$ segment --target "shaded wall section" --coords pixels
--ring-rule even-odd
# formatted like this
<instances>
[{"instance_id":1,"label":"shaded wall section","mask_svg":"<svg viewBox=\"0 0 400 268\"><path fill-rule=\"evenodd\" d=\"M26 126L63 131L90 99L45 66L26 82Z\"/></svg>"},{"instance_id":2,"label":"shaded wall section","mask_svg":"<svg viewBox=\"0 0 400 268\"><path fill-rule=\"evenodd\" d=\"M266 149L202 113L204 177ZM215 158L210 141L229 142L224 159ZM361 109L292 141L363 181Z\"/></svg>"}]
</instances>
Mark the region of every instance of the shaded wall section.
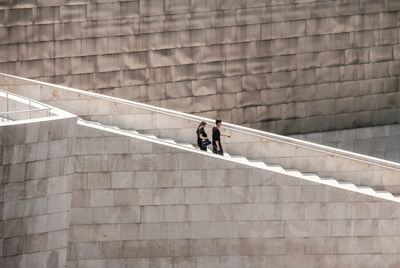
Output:
<instances>
[{"instance_id":1,"label":"shaded wall section","mask_svg":"<svg viewBox=\"0 0 400 268\"><path fill-rule=\"evenodd\" d=\"M398 122L398 76L400 72L399 19L400 2L395 0L381 1L366 0L328 1L207 0L73 1L60 0L54 1L45 0L9 1L1 0L0 5L0 71L23 76L146 102L191 113L200 114L283 134L293 134L387 124Z\"/></svg>"},{"instance_id":2,"label":"shaded wall section","mask_svg":"<svg viewBox=\"0 0 400 268\"><path fill-rule=\"evenodd\" d=\"M0 267L42 267L47 268L66 267L70 207L71 199L71 180L74 166L73 155L73 147L76 118L62 119L4 125L0 126L0 186L1 192L0 205L1 209L0 220L1 231L0 236Z\"/></svg>"},{"instance_id":3,"label":"shaded wall section","mask_svg":"<svg viewBox=\"0 0 400 268\"><path fill-rule=\"evenodd\" d=\"M380 158L396 162L400 162L400 124L394 124L392 125L380 126L343 130L342 130L295 135L292 137L305 140L312 142L334 147Z\"/></svg>"}]
</instances>

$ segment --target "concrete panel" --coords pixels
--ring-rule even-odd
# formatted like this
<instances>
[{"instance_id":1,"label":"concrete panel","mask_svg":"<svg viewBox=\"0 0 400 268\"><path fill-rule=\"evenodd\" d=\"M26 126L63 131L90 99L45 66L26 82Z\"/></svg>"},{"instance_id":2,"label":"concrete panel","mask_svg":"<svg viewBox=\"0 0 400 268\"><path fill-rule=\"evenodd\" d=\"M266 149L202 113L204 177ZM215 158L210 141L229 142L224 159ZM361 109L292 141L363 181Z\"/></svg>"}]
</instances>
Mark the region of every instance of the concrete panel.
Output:
<instances>
[{"instance_id":1,"label":"concrete panel","mask_svg":"<svg viewBox=\"0 0 400 268\"><path fill-rule=\"evenodd\" d=\"M286 22L276 23L272 24L272 30L271 35L272 39L279 38L287 38L291 37L304 36L306 31L306 22L301 20L300 21L296 21L290 22L292 21Z\"/></svg>"},{"instance_id":2,"label":"concrete panel","mask_svg":"<svg viewBox=\"0 0 400 268\"><path fill-rule=\"evenodd\" d=\"M217 87L218 89L217 80L211 79L213 80L203 80L193 81L192 84L193 91L193 95L197 96L202 95L212 95L217 93Z\"/></svg>"},{"instance_id":3,"label":"concrete panel","mask_svg":"<svg viewBox=\"0 0 400 268\"><path fill-rule=\"evenodd\" d=\"M128 1L126 2L121 2L120 5L121 18L138 17L139 15L139 1Z\"/></svg>"},{"instance_id":4,"label":"concrete panel","mask_svg":"<svg viewBox=\"0 0 400 268\"><path fill-rule=\"evenodd\" d=\"M52 23L60 21L60 7L56 6L54 7L43 7L39 8L36 10L37 14L37 22L45 24L46 23Z\"/></svg>"},{"instance_id":5,"label":"concrete panel","mask_svg":"<svg viewBox=\"0 0 400 268\"><path fill-rule=\"evenodd\" d=\"M8 12L8 18L6 21L5 25L9 26L22 25L32 24L33 20L36 19L32 8L23 8L19 9L9 9Z\"/></svg>"},{"instance_id":6,"label":"concrete panel","mask_svg":"<svg viewBox=\"0 0 400 268\"><path fill-rule=\"evenodd\" d=\"M162 13L164 12L165 8L164 6L165 4L164 2L161 4L155 0L140 0L140 8L139 8L141 17L142 16L157 15L163 14Z\"/></svg>"},{"instance_id":7,"label":"concrete panel","mask_svg":"<svg viewBox=\"0 0 400 268\"><path fill-rule=\"evenodd\" d=\"M376 47L370 48L370 60L373 62L382 61L386 61L393 60L393 47L391 46L379 46L381 47Z\"/></svg>"},{"instance_id":8,"label":"concrete panel","mask_svg":"<svg viewBox=\"0 0 400 268\"><path fill-rule=\"evenodd\" d=\"M165 4L165 11L168 13L184 13L189 11L190 9L190 5L189 1L183 0L167 0Z\"/></svg>"},{"instance_id":9,"label":"concrete panel","mask_svg":"<svg viewBox=\"0 0 400 268\"><path fill-rule=\"evenodd\" d=\"M82 21L86 19L87 7L86 5L68 5L66 6L62 6L59 11L60 13L61 21L65 22L78 21ZM88 11L91 12L91 11L92 10Z\"/></svg>"},{"instance_id":10,"label":"concrete panel","mask_svg":"<svg viewBox=\"0 0 400 268\"><path fill-rule=\"evenodd\" d=\"M120 13L120 5L117 3L101 3L97 4L91 4L87 5L88 13L87 11L87 16L89 20L109 20L118 18Z\"/></svg>"}]
</instances>

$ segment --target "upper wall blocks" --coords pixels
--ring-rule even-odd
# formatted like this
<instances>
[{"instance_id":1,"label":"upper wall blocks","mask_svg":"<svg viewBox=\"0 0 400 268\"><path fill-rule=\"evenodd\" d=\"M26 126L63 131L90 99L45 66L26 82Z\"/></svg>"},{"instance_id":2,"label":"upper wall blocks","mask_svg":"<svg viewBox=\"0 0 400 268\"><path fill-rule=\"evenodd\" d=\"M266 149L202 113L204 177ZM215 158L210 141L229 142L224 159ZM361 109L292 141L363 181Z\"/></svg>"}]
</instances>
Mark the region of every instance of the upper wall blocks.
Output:
<instances>
[{"instance_id":1,"label":"upper wall blocks","mask_svg":"<svg viewBox=\"0 0 400 268\"><path fill-rule=\"evenodd\" d=\"M283 134L293 134L380 125L400 121L397 104L386 103L373 108L365 106L361 96L375 95L380 99L397 98L400 70L399 41L400 7L396 1L352 1L348 2L326 1L188 0L88 1L0 1L0 72L9 73L108 94L201 115L210 115L229 121ZM370 91L361 92L363 83L373 83L376 78L384 82ZM359 108L352 111L342 105L343 94L352 99L352 103ZM310 113L305 107L320 107L322 100L336 102ZM287 107L296 107L296 112L285 113ZM335 91L321 93L321 88L331 88ZM389 121L378 114L389 114ZM293 94L297 96L304 95L302 99L291 98ZM391 84L390 94L385 86Z\"/></svg>"}]
</instances>

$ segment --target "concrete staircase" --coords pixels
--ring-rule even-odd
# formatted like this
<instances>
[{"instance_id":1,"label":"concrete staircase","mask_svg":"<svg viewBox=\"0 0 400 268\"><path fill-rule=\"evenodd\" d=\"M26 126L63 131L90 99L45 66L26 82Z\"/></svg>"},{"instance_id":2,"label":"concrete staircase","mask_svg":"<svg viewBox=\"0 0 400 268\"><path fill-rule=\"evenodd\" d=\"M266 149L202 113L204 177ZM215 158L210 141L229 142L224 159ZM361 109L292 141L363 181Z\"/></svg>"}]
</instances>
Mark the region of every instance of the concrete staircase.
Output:
<instances>
[{"instance_id":1,"label":"concrete staircase","mask_svg":"<svg viewBox=\"0 0 400 268\"><path fill-rule=\"evenodd\" d=\"M393 201L399 201L400 187L400 164L380 159L274 134L227 123L224 123L223 130L228 131L233 137L224 143L226 153L224 159L263 169L273 170L322 184L373 195ZM200 121L206 121L209 125L213 124L213 120L149 105L90 92L22 78L4 74L0 74L0 85L6 90L22 95L67 111L77 115L87 121L79 120L82 123L118 131L122 134L139 135L168 145L172 145L202 153L191 144L195 139L194 130ZM169 137L177 137L175 140Z\"/></svg>"},{"instance_id":2,"label":"concrete staircase","mask_svg":"<svg viewBox=\"0 0 400 268\"><path fill-rule=\"evenodd\" d=\"M183 142L176 141L169 137L158 137L154 134L142 133L138 131L130 129L122 129L117 126L103 124L99 122L89 121L81 119L78 119L78 124L107 130L112 132L116 132L122 135L126 135L126 134L143 137L168 145L173 145L186 150L188 149L199 153L212 154L214 157L223 158L228 161L247 165L248 166L287 175L308 181L338 188L354 192L356 192L400 203L400 196L396 195L384 190L377 190L367 185L356 185L355 183L348 181L343 181L330 177L322 177L315 173L303 172L296 169L289 168L274 164L270 164L260 160L247 158L246 156L237 154L230 154L224 151L224 156L214 155L209 148L205 153L192 144Z\"/></svg>"}]
</instances>

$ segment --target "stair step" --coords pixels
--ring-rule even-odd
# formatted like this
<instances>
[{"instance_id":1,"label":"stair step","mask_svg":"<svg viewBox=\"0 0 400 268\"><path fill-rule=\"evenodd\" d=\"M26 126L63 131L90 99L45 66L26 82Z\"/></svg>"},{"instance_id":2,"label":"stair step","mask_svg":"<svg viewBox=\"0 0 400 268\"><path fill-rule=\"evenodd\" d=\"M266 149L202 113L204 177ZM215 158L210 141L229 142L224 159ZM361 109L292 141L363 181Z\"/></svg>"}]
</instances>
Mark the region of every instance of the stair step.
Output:
<instances>
[{"instance_id":1,"label":"stair step","mask_svg":"<svg viewBox=\"0 0 400 268\"><path fill-rule=\"evenodd\" d=\"M159 140L160 140L171 143L176 144L176 141L171 138L159 138Z\"/></svg>"},{"instance_id":2,"label":"stair step","mask_svg":"<svg viewBox=\"0 0 400 268\"><path fill-rule=\"evenodd\" d=\"M291 175L299 177L303 177L304 176L299 170L293 169L285 169L285 171Z\"/></svg>"},{"instance_id":3,"label":"stair step","mask_svg":"<svg viewBox=\"0 0 400 268\"><path fill-rule=\"evenodd\" d=\"M372 188L369 186L358 186L359 191L367 194L376 194L376 191Z\"/></svg>"},{"instance_id":4,"label":"stair step","mask_svg":"<svg viewBox=\"0 0 400 268\"><path fill-rule=\"evenodd\" d=\"M310 181L317 182L317 183L321 182L321 178L315 173L312 173L308 172L306 173L302 173L303 177L308 180Z\"/></svg>"},{"instance_id":5,"label":"stair step","mask_svg":"<svg viewBox=\"0 0 400 268\"><path fill-rule=\"evenodd\" d=\"M189 148L193 148L191 149L195 148L192 144L188 143L175 143L181 146L182 146Z\"/></svg>"},{"instance_id":6,"label":"stair step","mask_svg":"<svg viewBox=\"0 0 400 268\"><path fill-rule=\"evenodd\" d=\"M306 172L301 174L303 174L303 176L308 177L316 177L320 179L320 178L316 173Z\"/></svg>"},{"instance_id":7,"label":"stair step","mask_svg":"<svg viewBox=\"0 0 400 268\"><path fill-rule=\"evenodd\" d=\"M139 132L133 129L127 129L123 131L125 131L130 132L128 133L139 134Z\"/></svg>"},{"instance_id":8,"label":"stair step","mask_svg":"<svg viewBox=\"0 0 400 268\"><path fill-rule=\"evenodd\" d=\"M358 188L354 183L342 181L339 181L338 184L342 187L346 189L353 190L357 190Z\"/></svg>"},{"instance_id":9,"label":"stair step","mask_svg":"<svg viewBox=\"0 0 400 268\"><path fill-rule=\"evenodd\" d=\"M336 179L330 178L321 178L321 181L328 185L337 186L339 186L340 185L338 181Z\"/></svg>"},{"instance_id":10,"label":"stair step","mask_svg":"<svg viewBox=\"0 0 400 268\"><path fill-rule=\"evenodd\" d=\"M387 198L391 198L391 199L395 197L390 193L388 191L382 190L377 190L375 191L378 196L380 197Z\"/></svg>"},{"instance_id":11,"label":"stair step","mask_svg":"<svg viewBox=\"0 0 400 268\"><path fill-rule=\"evenodd\" d=\"M265 162L257 160L248 160L249 163L255 166L263 168L266 168L267 166L265 163Z\"/></svg>"},{"instance_id":12,"label":"stair step","mask_svg":"<svg viewBox=\"0 0 400 268\"><path fill-rule=\"evenodd\" d=\"M231 158L231 155L225 152L224 151L224 156L228 158Z\"/></svg>"},{"instance_id":13,"label":"stair step","mask_svg":"<svg viewBox=\"0 0 400 268\"><path fill-rule=\"evenodd\" d=\"M285 172L287 171L281 166L279 165L267 165L268 168L274 171Z\"/></svg>"},{"instance_id":14,"label":"stair step","mask_svg":"<svg viewBox=\"0 0 400 268\"><path fill-rule=\"evenodd\" d=\"M150 134L144 133L146 134L141 133L143 134L139 134L145 137L156 139L157 139L157 136L153 135L155 134Z\"/></svg>"},{"instance_id":15,"label":"stair step","mask_svg":"<svg viewBox=\"0 0 400 268\"><path fill-rule=\"evenodd\" d=\"M235 160L238 161L242 162L243 163L249 163L249 161L245 156L241 155L231 155L230 157Z\"/></svg>"}]
</instances>

